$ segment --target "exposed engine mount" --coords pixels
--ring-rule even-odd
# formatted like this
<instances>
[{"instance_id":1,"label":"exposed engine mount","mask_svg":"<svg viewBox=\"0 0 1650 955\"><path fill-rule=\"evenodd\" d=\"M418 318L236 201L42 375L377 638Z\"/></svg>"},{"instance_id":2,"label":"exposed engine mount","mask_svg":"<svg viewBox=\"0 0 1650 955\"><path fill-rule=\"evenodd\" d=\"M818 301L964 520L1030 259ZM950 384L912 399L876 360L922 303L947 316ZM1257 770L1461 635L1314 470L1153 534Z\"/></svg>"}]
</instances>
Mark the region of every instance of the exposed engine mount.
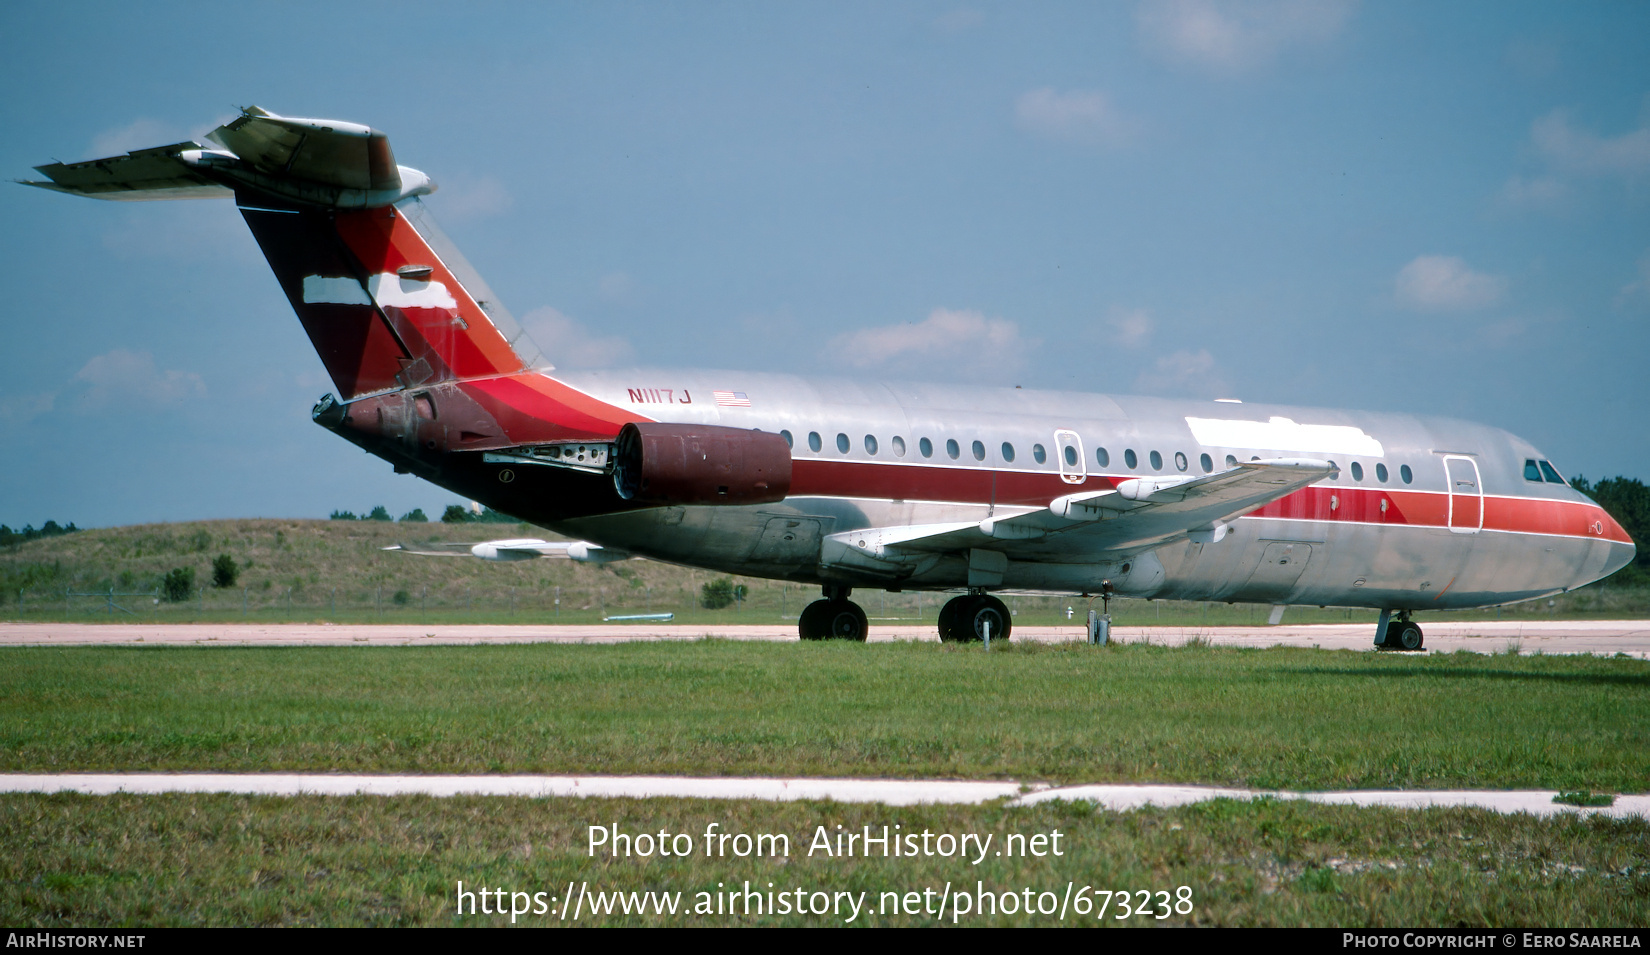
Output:
<instances>
[{"instance_id":1,"label":"exposed engine mount","mask_svg":"<svg viewBox=\"0 0 1650 955\"><path fill-rule=\"evenodd\" d=\"M779 434L709 425L646 422L625 424L615 443L614 485L621 498L645 503L684 505L749 504L773 503L785 499L792 481L792 464L789 445Z\"/></svg>"}]
</instances>

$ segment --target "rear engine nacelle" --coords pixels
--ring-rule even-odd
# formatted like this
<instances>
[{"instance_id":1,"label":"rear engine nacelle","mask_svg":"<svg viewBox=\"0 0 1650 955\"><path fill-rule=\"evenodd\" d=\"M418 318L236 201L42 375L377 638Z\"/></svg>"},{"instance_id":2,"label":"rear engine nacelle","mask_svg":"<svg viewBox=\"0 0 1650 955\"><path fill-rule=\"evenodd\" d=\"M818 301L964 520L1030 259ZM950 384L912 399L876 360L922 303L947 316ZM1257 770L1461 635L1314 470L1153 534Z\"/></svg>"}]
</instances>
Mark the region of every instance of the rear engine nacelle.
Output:
<instances>
[{"instance_id":1,"label":"rear engine nacelle","mask_svg":"<svg viewBox=\"0 0 1650 955\"><path fill-rule=\"evenodd\" d=\"M778 434L708 425L653 423L627 423L616 440L614 480L617 491L623 499L654 504L699 505L775 503L787 497L792 478L792 465L789 444Z\"/></svg>"}]
</instances>

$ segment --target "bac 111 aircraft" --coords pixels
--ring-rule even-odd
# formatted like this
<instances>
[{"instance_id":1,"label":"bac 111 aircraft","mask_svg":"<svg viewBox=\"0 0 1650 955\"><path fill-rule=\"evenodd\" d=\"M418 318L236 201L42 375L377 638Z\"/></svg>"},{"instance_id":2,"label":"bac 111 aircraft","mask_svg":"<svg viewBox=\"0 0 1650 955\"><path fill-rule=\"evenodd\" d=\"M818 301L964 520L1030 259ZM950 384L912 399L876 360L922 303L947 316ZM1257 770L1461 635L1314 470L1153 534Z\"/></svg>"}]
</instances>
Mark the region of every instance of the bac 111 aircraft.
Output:
<instances>
[{"instance_id":1,"label":"bac 111 aircraft","mask_svg":"<svg viewBox=\"0 0 1650 955\"><path fill-rule=\"evenodd\" d=\"M282 117L253 107L204 138L90 162L38 166L47 189L106 199L233 197L337 388L313 408L314 421L408 473L579 541L497 541L477 547L477 556L508 560L554 552L592 562L637 555L716 571L815 584L823 595L799 616L800 637L866 639L866 613L849 598L855 588L957 592L938 617L942 639L1008 638L1012 619L996 592L1048 593L1365 607L1379 612L1375 645L1415 651L1424 645L1413 611L1492 606L1546 596L1599 580L1631 561L1635 545L1613 518L1569 486L1540 450L1505 430L1449 418L1249 404L704 370L555 371L433 222L420 198L436 188L426 174L396 164L384 133L355 123Z\"/></svg>"}]
</instances>

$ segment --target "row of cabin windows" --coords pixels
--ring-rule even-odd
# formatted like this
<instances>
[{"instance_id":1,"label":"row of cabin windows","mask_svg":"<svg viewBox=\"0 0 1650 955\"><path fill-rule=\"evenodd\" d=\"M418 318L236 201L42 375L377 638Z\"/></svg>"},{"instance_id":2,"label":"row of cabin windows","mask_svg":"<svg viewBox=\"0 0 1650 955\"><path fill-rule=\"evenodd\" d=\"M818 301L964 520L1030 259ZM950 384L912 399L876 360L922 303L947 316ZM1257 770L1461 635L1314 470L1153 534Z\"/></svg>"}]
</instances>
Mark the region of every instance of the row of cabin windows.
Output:
<instances>
[{"instance_id":1,"label":"row of cabin windows","mask_svg":"<svg viewBox=\"0 0 1650 955\"><path fill-rule=\"evenodd\" d=\"M947 439L943 451L950 460L960 460L962 449L957 439ZM968 448L974 460L985 461L987 447L981 440L973 440ZM895 457L904 457L908 448L903 437L894 435L889 442ZM1074 446L1066 445L1062 451L1067 468L1075 468L1078 464L1078 452ZM935 452L934 444L927 436L918 440L918 450L923 458L932 458ZM866 434L863 439L863 447L868 455L878 455L880 444L874 435ZM1129 470L1138 469L1140 460L1133 448L1123 451L1123 462ZM843 454L849 453L852 443L847 433L838 433L835 438L836 449ZM1014 444L1004 441L999 449L1004 462L1014 462L1017 453ZM819 432L809 432L807 439L808 448L815 453L822 451L823 441ZM1187 471L1190 465L1186 453L1176 451L1173 457L1174 468L1181 472ZM1158 450L1148 452L1150 467L1156 471L1164 470L1164 458ZM1033 444L1031 451L1035 463L1044 464L1047 460L1047 452L1043 444ZM1110 453L1105 447L1096 448L1096 462L1102 469L1110 466ZM1207 453L1202 453L1198 462L1204 474L1212 473L1214 468L1213 458ZM1383 462L1375 465L1375 476L1380 483L1389 481L1389 470ZM1350 467L1353 480L1364 481L1364 469L1360 462L1353 462ZM1398 470L1404 484L1413 483L1413 472L1407 464ZM794 447L794 437L788 429L779 432L789 446ZM1224 463L1227 468L1237 467L1237 456L1227 454ZM1556 472L1543 460L1542 465L1556 478ZM1526 464L1526 477L1534 464L1532 460ZM1541 480L1538 473L1534 480Z\"/></svg>"},{"instance_id":2,"label":"row of cabin windows","mask_svg":"<svg viewBox=\"0 0 1650 955\"><path fill-rule=\"evenodd\" d=\"M1546 460L1526 459L1524 463L1524 476L1527 481L1538 483L1552 483L1564 485L1567 483L1551 464Z\"/></svg>"}]
</instances>

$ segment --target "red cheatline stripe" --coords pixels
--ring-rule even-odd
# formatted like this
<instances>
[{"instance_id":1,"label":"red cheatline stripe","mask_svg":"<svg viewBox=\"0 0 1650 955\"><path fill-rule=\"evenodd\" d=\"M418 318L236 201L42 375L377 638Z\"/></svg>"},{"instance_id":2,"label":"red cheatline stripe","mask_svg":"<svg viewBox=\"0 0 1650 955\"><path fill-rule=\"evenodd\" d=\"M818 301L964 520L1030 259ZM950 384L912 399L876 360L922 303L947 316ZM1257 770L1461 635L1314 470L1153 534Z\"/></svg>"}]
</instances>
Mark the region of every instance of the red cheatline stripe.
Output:
<instances>
[{"instance_id":1,"label":"red cheatline stripe","mask_svg":"<svg viewBox=\"0 0 1650 955\"><path fill-rule=\"evenodd\" d=\"M791 495L1015 505L1041 507L1063 494L1112 488L1126 476L1088 476L1083 486L1062 483L1059 472L994 471L988 468L942 467L808 459L795 460ZM1315 486L1301 490L1252 512L1249 516L1312 521L1445 527L1449 521L1449 496L1446 492ZM1599 507L1588 503L1541 499L1487 496L1483 500L1485 530L1584 537L1632 543L1625 531Z\"/></svg>"}]
</instances>

